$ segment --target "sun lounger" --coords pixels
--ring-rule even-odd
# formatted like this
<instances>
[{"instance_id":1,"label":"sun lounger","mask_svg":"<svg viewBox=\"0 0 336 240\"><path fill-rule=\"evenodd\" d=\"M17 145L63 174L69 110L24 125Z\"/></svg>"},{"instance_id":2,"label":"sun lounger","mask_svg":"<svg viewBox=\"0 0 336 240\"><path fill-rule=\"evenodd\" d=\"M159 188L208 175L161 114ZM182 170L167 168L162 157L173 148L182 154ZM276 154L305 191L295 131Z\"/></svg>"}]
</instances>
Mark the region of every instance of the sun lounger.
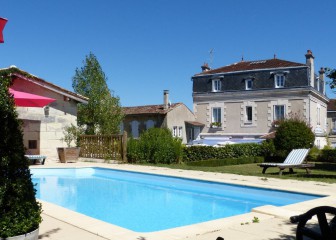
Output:
<instances>
[{"instance_id":1,"label":"sun lounger","mask_svg":"<svg viewBox=\"0 0 336 240\"><path fill-rule=\"evenodd\" d=\"M43 155L25 155L25 157L29 159L33 164L36 164L37 161L39 161L43 166L47 157Z\"/></svg>"},{"instance_id":2,"label":"sun lounger","mask_svg":"<svg viewBox=\"0 0 336 240\"><path fill-rule=\"evenodd\" d=\"M315 165L313 164L303 163L309 152L309 149L293 149L289 154L283 163L265 163L257 164L261 167L263 167L263 169L262 173L264 174L269 167L276 167L280 168L279 175L282 175L283 170L287 168L289 168L290 173L293 173L293 168L305 168L308 174L309 172L310 174L310 168L314 167Z\"/></svg>"}]
</instances>

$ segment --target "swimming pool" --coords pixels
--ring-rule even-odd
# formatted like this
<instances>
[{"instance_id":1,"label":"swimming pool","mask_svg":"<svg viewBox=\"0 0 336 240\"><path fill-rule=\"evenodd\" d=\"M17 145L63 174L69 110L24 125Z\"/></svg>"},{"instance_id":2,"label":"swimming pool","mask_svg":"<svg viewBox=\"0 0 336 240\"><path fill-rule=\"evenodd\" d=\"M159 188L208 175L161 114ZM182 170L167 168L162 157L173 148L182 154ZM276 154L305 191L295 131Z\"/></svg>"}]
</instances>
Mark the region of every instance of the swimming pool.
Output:
<instances>
[{"instance_id":1,"label":"swimming pool","mask_svg":"<svg viewBox=\"0 0 336 240\"><path fill-rule=\"evenodd\" d=\"M264 205L270 205L281 206L318 198L322 196L294 193L211 182L192 180L165 176L99 168L73 168L71 169L31 169L33 181L36 185L37 197L42 200L49 202L109 223L138 232L151 232L203 222L249 212L253 208Z\"/></svg>"}]
</instances>

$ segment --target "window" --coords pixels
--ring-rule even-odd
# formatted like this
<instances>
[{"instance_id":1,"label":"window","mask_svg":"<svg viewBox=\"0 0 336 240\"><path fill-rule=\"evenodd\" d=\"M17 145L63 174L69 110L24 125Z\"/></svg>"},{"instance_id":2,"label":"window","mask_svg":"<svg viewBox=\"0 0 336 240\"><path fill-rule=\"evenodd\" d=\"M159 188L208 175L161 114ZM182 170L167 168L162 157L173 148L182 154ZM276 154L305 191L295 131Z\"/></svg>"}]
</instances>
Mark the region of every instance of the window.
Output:
<instances>
[{"instance_id":1,"label":"window","mask_svg":"<svg viewBox=\"0 0 336 240\"><path fill-rule=\"evenodd\" d=\"M221 81L218 79L214 79L216 80L212 80L212 91L215 92L221 91Z\"/></svg>"},{"instance_id":2,"label":"window","mask_svg":"<svg viewBox=\"0 0 336 240\"><path fill-rule=\"evenodd\" d=\"M283 88L285 84L285 76L282 74L276 74L275 77L275 88Z\"/></svg>"},{"instance_id":3,"label":"window","mask_svg":"<svg viewBox=\"0 0 336 240\"><path fill-rule=\"evenodd\" d=\"M148 120L145 122L146 128L147 130L154 127L155 123L153 120Z\"/></svg>"},{"instance_id":4,"label":"window","mask_svg":"<svg viewBox=\"0 0 336 240\"><path fill-rule=\"evenodd\" d=\"M221 123L221 108L213 108L212 111L212 123Z\"/></svg>"},{"instance_id":5,"label":"window","mask_svg":"<svg viewBox=\"0 0 336 240\"><path fill-rule=\"evenodd\" d=\"M183 130L182 126L179 126L178 131L178 137L181 138L182 138L182 130Z\"/></svg>"},{"instance_id":6,"label":"window","mask_svg":"<svg viewBox=\"0 0 336 240\"><path fill-rule=\"evenodd\" d=\"M177 126L174 126L173 129L173 137L177 137Z\"/></svg>"},{"instance_id":7,"label":"window","mask_svg":"<svg viewBox=\"0 0 336 240\"><path fill-rule=\"evenodd\" d=\"M246 79L245 82L245 89L247 90L251 90L252 88L252 82L253 84L252 79Z\"/></svg>"},{"instance_id":8,"label":"window","mask_svg":"<svg viewBox=\"0 0 336 240\"><path fill-rule=\"evenodd\" d=\"M319 78L316 78L316 90L319 91L320 91L320 82Z\"/></svg>"},{"instance_id":9,"label":"window","mask_svg":"<svg viewBox=\"0 0 336 240\"><path fill-rule=\"evenodd\" d=\"M140 123L137 121L135 120L130 123L131 127L132 137L137 138L139 137L139 127Z\"/></svg>"},{"instance_id":10,"label":"window","mask_svg":"<svg viewBox=\"0 0 336 240\"><path fill-rule=\"evenodd\" d=\"M246 122L252 122L252 106L246 106Z\"/></svg>"},{"instance_id":11,"label":"window","mask_svg":"<svg viewBox=\"0 0 336 240\"><path fill-rule=\"evenodd\" d=\"M37 149L37 140L28 140L28 149Z\"/></svg>"},{"instance_id":12,"label":"window","mask_svg":"<svg viewBox=\"0 0 336 240\"><path fill-rule=\"evenodd\" d=\"M317 125L320 125L321 120L320 115L320 106L317 106Z\"/></svg>"},{"instance_id":13,"label":"window","mask_svg":"<svg viewBox=\"0 0 336 240\"><path fill-rule=\"evenodd\" d=\"M283 105L275 105L274 108L274 120L283 120L285 117L285 106Z\"/></svg>"}]
</instances>

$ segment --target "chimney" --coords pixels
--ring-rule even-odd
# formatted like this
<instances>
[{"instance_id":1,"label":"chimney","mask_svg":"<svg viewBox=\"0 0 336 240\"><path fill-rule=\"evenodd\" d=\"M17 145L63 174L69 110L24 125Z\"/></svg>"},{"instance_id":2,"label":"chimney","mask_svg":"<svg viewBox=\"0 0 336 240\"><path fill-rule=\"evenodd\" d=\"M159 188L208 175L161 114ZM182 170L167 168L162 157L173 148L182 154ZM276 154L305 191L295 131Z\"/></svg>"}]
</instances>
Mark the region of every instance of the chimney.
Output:
<instances>
[{"instance_id":1,"label":"chimney","mask_svg":"<svg viewBox=\"0 0 336 240\"><path fill-rule=\"evenodd\" d=\"M205 72L210 70L210 66L209 68L208 63L204 63L201 67L202 68L202 72Z\"/></svg>"},{"instance_id":2,"label":"chimney","mask_svg":"<svg viewBox=\"0 0 336 240\"><path fill-rule=\"evenodd\" d=\"M308 66L309 70L309 78L310 86L314 87L314 72L315 74L314 69L314 57L311 50L307 50L307 54L305 54L306 60L306 65Z\"/></svg>"},{"instance_id":3,"label":"chimney","mask_svg":"<svg viewBox=\"0 0 336 240\"><path fill-rule=\"evenodd\" d=\"M163 94L164 96L164 106L163 107L165 110L169 108L169 90L164 90Z\"/></svg>"},{"instance_id":4,"label":"chimney","mask_svg":"<svg viewBox=\"0 0 336 240\"><path fill-rule=\"evenodd\" d=\"M323 67L321 67L319 71L319 79L322 84L322 88L323 88L322 90L324 95L326 94L325 89L325 82L324 77L325 71Z\"/></svg>"}]
</instances>

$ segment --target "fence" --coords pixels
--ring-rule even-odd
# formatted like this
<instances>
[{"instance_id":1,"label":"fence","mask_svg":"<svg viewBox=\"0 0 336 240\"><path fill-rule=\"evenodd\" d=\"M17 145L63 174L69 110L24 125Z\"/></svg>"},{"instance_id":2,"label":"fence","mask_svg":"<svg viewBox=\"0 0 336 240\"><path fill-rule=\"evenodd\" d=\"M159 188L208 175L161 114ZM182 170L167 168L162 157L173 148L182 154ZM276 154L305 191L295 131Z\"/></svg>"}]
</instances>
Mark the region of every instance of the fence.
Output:
<instances>
[{"instance_id":1,"label":"fence","mask_svg":"<svg viewBox=\"0 0 336 240\"><path fill-rule=\"evenodd\" d=\"M80 135L80 146L81 148L80 153L80 157L89 158L109 159L116 160L122 160L123 162L127 162L126 154L127 150L127 133L125 132L121 135Z\"/></svg>"}]
</instances>

